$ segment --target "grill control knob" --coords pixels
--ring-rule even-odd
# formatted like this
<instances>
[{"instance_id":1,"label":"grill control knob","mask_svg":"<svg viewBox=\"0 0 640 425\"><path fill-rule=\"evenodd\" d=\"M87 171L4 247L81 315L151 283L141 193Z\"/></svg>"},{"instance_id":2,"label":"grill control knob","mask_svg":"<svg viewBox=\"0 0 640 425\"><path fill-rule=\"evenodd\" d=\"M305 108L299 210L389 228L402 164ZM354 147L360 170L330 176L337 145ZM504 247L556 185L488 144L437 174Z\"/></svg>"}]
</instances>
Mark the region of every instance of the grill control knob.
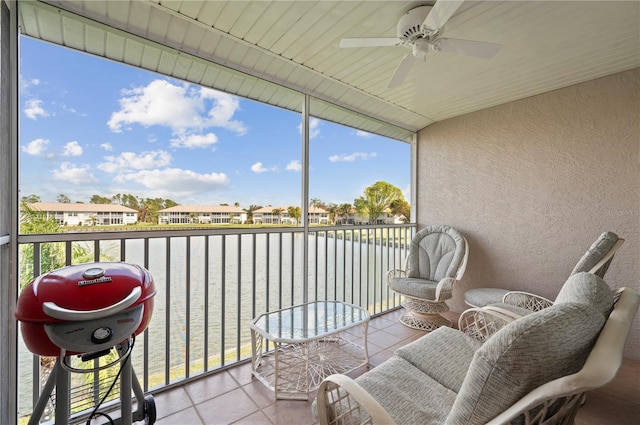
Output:
<instances>
[{"instance_id":1,"label":"grill control knob","mask_svg":"<svg viewBox=\"0 0 640 425\"><path fill-rule=\"evenodd\" d=\"M108 327L101 327L95 330L94 330L91 336L91 340L96 344L101 344L107 342L111 339L112 335L112 330Z\"/></svg>"}]
</instances>

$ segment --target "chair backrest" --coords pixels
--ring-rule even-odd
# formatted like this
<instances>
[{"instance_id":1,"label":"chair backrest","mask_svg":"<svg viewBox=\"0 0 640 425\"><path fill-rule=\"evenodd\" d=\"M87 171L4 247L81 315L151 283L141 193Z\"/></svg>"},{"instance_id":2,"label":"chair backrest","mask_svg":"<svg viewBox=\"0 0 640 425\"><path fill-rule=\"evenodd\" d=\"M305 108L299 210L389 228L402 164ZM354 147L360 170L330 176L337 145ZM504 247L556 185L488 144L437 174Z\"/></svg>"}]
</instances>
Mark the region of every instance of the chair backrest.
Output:
<instances>
[{"instance_id":1,"label":"chair backrest","mask_svg":"<svg viewBox=\"0 0 640 425\"><path fill-rule=\"evenodd\" d=\"M413 237L410 247L408 260L409 266L408 277L413 278L427 279L433 281L439 281L446 277L460 277L458 272L465 263L468 250L465 238L457 230L445 225L436 225L423 228Z\"/></svg>"},{"instance_id":2,"label":"chair backrest","mask_svg":"<svg viewBox=\"0 0 640 425\"><path fill-rule=\"evenodd\" d=\"M535 389L519 400L506 410L487 423L487 425L500 425L511 422L524 415L531 417L535 416L535 412L545 411L549 412L549 408L554 407L555 413L547 413L547 420L551 423L569 423L559 421L563 418L570 418L580 406L583 393L603 386L614 378L622 364L625 344L635 316L640 305L640 293L626 287L621 293L620 297L603 328L583 367L576 373L553 380Z\"/></svg>"},{"instance_id":3,"label":"chair backrest","mask_svg":"<svg viewBox=\"0 0 640 425\"><path fill-rule=\"evenodd\" d=\"M598 311L606 317L608 317L614 305L614 299L612 291L606 282L600 277L595 274L586 272L580 272L570 276L562 287L555 300L554 304L570 302L582 303L591 305Z\"/></svg>"},{"instance_id":4,"label":"chair backrest","mask_svg":"<svg viewBox=\"0 0 640 425\"><path fill-rule=\"evenodd\" d=\"M560 303L510 323L486 341L476 352L445 424L485 424L508 408L534 389L548 382L579 371L587 358L605 322L605 317L590 305L581 303Z\"/></svg>"},{"instance_id":5,"label":"chair backrest","mask_svg":"<svg viewBox=\"0 0 640 425\"><path fill-rule=\"evenodd\" d=\"M584 254L573 269L571 274L582 272L588 272L596 274L603 278L610 264L617 249L624 243L624 239L620 238L613 232L604 232L599 237Z\"/></svg>"}]
</instances>

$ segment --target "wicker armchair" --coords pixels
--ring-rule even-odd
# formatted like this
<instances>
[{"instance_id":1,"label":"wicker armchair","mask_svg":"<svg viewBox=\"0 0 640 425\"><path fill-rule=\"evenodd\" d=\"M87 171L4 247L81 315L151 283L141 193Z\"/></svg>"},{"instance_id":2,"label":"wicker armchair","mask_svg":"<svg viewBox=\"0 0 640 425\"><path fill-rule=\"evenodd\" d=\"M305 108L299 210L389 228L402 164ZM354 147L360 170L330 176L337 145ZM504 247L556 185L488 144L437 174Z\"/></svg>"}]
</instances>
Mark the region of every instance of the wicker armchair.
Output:
<instances>
[{"instance_id":1,"label":"wicker armchair","mask_svg":"<svg viewBox=\"0 0 640 425\"><path fill-rule=\"evenodd\" d=\"M460 280L464 273L468 256L468 245L466 239L456 230L448 226L440 226L428 226L416 233L411 242L404 269L390 270L387 274L388 285L395 292L403 296L402 305L409 311L400 317L400 321L405 325L412 328L428 331L434 330L441 326L452 326L451 321L440 315L450 309L445 301L452 297L452 289L456 282Z\"/></svg>"},{"instance_id":2,"label":"wicker armchair","mask_svg":"<svg viewBox=\"0 0 640 425\"><path fill-rule=\"evenodd\" d=\"M315 406L320 424L394 424L417 423L428 425L464 423L469 425L519 423L527 425L540 424L571 424L587 391L603 386L615 376L622 362L624 345L640 303L640 293L626 289L612 310L613 298L606 284L597 276L582 273L567 280L565 295L576 295L572 302L563 302L509 323L494 334L487 326L487 337L479 341L457 330L443 327L397 350L393 357L354 380L344 375L332 375L326 378L319 388Z\"/></svg>"}]
</instances>

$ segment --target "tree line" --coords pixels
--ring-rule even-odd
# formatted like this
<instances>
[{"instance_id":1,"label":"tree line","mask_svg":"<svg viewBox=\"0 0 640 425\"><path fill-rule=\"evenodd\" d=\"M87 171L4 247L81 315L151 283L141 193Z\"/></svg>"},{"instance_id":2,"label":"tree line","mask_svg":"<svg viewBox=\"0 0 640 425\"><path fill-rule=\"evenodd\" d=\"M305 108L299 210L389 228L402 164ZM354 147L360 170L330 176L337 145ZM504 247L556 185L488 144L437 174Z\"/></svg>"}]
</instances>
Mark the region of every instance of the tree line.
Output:
<instances>
[{"instance_id":1,"label":"tree line","mask_svg":"<svg viewBox=\"0 0 640 425\"><path fill-rule=\"evenodd\" d=\"M355 212L363 217L367 217L370 224L375 224L385 211L389 211L393 215L404 218L408 222L410 215L410 206L399 188L385 181L379 181L365 188L363 195L354 199L353 204L345 203L340 204L326 203L317 198L311 198L310 207L321 208L328 212L329 222L335 224L341 219L346 219ZM89 203L94 204L111 204L122 205L138 211L138 222L158 224L159 215L158 211L175 206L180 205L171 199L139 197L131 194L117 194L111 197L107 197L95 194L90 198ZM279 216L286 211L299 224L301 217L301 207L291 206L287 208L274 208L273 213ZM247 224L253 224L253 213L264 207L253 204L243 210L247 213ZM21 199L23 204L30 204L41 201L40 196L32 194ZM55 200L60 203L72 203L71 199L66 195L60 193ZM240 207L239 203L235 201L234 206ZM230 204L222 203L221 206L227 206Z\"/></svg>"}]
</instances>

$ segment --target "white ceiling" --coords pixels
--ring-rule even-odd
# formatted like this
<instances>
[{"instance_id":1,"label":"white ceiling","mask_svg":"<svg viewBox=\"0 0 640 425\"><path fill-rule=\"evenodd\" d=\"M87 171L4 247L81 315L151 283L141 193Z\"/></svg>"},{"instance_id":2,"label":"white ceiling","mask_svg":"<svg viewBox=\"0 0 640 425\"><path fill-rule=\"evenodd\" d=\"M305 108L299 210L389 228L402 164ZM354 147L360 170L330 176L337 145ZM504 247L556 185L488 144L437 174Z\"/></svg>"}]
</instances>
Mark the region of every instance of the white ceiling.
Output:
<instances>
[{"instance_id":1,"label":"white ceiling","mask_svg":"<svg viewBox=\"0 0 640 425\"><path fill-rule=\"evenodd\" d=\"M443 53L433 53L413 68L402 86L394 89L385 87L398 63L409 50L402 47L340 49L339 42L342 37L395 37L397 20L407 11L430 2L390 1L280 1L126 0L112 1L89 0L85 1L21 1L19 24L23 34L293 110L301 110L301 92L324 101L311 103L312 115L404 140L410 140L410 134L438 121L633 68L640 67L640 1L466 1L444 27L447 37L500 43L504 46L497 56L489 60ZM329 104L339 105L359 114L349 114Z\"/></svg>"}]
</instances>

